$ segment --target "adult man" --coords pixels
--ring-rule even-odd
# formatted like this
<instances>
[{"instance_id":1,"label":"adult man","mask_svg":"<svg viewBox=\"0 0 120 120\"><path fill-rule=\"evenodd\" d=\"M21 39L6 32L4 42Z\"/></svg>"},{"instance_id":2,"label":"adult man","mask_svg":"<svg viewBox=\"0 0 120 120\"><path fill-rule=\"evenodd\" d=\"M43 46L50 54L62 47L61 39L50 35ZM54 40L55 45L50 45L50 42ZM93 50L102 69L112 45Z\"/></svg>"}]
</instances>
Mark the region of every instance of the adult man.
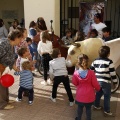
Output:
<instances>
[{"instance_id":1,"label":"adult man","mask_svg":"<svg viewBox=\"0 0 120 120\"><path fill-rule=\"evenodd\" d=\"M98 13L94 15L94 22L91 26L91 29L96 29L98 32L98 37L101 38L103 37L103 34L102 29L106 27L107 27L104 23L100 22L101 17L102 16Z\"/></svg>"}]
</instances>

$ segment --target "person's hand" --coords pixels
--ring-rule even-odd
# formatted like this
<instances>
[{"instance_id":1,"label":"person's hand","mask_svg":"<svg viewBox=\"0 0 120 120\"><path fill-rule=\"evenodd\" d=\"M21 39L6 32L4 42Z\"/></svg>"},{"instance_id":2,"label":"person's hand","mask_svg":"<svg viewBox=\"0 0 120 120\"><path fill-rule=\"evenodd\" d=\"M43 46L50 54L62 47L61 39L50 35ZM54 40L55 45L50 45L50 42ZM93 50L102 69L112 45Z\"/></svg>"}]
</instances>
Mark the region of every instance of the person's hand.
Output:
<instances>
[{"instance_id":1,"label":"person's hand","mask_svg":"<svg viewBox=\"0 0 120 120\"><path fill-rule=\"evenodd\" d=\"M17 67L15 66L17 65L13 65L13 69L16 71L20 71L21 70Z\"/></svg>"},{"instance_id":2,"label":"person's hand","mask_svg":"<svg viewBox=\"0 0 120 120\"><path fill-rule=\"evenodd\" d=\"M10 68L8 67L6 67L2 75L8 74L10 72Z\"/></svg>"},{"instance_id":3,"label":"person's hand","mask_svg":"<svg viewBox=\"0 0 120 120\"><path fill-rule=\"evenodd\" d=\"M67 55L66 61L67 60L71 60L71 56Z\"/></svg>"}]
</instances>

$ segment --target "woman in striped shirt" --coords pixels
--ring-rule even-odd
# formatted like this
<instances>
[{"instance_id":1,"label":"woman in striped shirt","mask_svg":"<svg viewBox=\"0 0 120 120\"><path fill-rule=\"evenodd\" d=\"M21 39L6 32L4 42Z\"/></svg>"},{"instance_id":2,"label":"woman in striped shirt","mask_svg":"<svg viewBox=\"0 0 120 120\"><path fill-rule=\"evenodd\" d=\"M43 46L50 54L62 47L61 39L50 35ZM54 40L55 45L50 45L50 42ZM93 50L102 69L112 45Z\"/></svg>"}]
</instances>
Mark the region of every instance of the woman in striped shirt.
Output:
<instances>
[{"instance_id":1,"label":"woman in striped shirt","mask_svg":"<svg viewBox=\"0 0 120 120\"><path fill-rule=\"evenodd\" d=\"M111 82L112 80L115 85L117 81L116 76L115 70L114 67L112 60L111 60L108 58L110 54L110 48L107 46L102 46L99 51L99 58L98 58L92 63L91 67L92 71L93 69L95 73L98 81L101 87L101 90L100 91L96 93L96 98L94 106L95 109L100 109L103 107L100 107L100 100L102 96L103 94L104 96L104 114L109 116L113 116L113 115L110 111L110 105L111 89Z\"/></svg>"}]
</instances>

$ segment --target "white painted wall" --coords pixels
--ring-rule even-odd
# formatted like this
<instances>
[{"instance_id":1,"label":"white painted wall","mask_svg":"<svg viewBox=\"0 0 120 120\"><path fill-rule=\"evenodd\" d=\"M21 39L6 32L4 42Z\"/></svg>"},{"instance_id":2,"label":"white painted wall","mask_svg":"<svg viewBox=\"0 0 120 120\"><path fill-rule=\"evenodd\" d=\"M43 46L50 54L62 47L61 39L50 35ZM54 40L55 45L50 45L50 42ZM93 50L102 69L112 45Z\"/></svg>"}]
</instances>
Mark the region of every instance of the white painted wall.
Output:
<instances>
[{"instance_id":1,"label":"white painted wall","mask_svg":"<svg viewBox=\"0 0 120 120\"><path fill-rule=\"evenodd\" d=\"M35 20L36 21L38 17L43 17L45 19L48 30L50 30L50 20L53 20L53 28L56 35L60 35L60 0L24 0L24 6L25 22L25 26L28 30L29 27L29 23L33 20Z\"/></svg>"}]
</instances>

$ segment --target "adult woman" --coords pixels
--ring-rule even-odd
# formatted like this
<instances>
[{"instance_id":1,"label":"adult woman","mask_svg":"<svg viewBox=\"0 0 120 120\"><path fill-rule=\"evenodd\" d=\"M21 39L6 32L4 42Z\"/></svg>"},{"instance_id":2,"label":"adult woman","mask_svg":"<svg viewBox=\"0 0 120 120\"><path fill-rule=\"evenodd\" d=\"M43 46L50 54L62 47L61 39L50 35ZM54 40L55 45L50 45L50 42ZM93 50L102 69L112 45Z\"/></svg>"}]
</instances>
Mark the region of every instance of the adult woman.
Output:
<instances>
[{"instance_id":1,"label":"adult woman","mask_svg":"<svg viewBox=\"0 0 120 120\"><path fill-rule=\"evenodd\" d=\"M39 31L43 31L47 30L47 27L45 22L43 18L41 17L40 16L37 20L37 26L39 30Z\"/></svg>"},{"instance_id":2,"label":"adult woman","mask_svg":"<svg viewBox=\"0 0 120 120\"><path fill-rule=\"evenodd\" d=\"M15 65L15 61L14 50L14 46L19 45L21 41L23 36L21 32L18 30L12 30L14 31L10 32L7 39L1 39L0 42L0 78L3 73L4 72L5 74L5 68L8 67L11 69L13 68L13 69L17 71L17 69ZM3 87L0 83L0 108L9 109L11 109L15 107L11 105L8 105L9 101L9 95L8 88Z\"/></svg>"},{"instance_id":3,"label":"adult woman","mask_svg":"<svg viewBox=\"0 0 120 120\"><path fill-rule=\"evenodd\" d=\"M7 38L8 32L6 28L2 19L0 19L0 39L5 38Z\"/></svg>"}]
</instances>

